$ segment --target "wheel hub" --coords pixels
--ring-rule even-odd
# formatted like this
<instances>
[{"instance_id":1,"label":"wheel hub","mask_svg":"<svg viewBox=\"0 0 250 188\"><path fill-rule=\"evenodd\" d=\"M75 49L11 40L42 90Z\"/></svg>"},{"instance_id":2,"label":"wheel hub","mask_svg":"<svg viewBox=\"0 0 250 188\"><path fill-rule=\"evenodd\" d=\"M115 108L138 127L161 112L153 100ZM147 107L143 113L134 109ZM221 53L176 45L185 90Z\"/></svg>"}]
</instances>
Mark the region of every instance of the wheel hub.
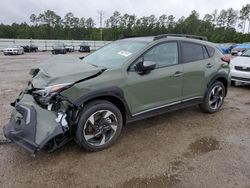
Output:
<instances>
[{"instance_id":1,"label":"wheel hub","mask_svg":"<svg viewBox=\"0 0 250 188\"><path fill-rule=\"evenodd\" d=\"M83 134L87 142L92 145L99 146L104 144L110 141L116 132L118 122L116 117L115 114L108 110L99 110L91 115L86 122L84 126Z\"/></svg>"}]
</instances>

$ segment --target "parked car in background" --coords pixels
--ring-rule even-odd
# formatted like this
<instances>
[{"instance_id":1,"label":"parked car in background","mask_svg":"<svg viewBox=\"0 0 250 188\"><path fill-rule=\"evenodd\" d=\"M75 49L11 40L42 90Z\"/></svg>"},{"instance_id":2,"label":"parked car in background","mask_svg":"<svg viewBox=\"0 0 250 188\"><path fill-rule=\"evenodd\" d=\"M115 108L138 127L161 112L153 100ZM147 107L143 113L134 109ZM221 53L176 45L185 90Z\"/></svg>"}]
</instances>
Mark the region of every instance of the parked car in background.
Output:
<instances>
[{"instance_id":1,"label":"parked car in background","mask_svg":"<svg viewBox=\"0 0 250 188\"><path fill-rule=\"evenodd\" d=\"M56 42L52 47L52 54L66 54L67 51L66 50L64 43L60 42Z\"/></svg>"},{"instance_id":2,"label":"parked car in background","mask_svg":"<svg viewBox=\"0 0 250 188\"><path fill-rule=\"evenodd\" d=\"M233 48L231 52L232 55L240 55L246 51L246 50L250 49L250 43L244 43L240 44Z\"/></svg>"},{"instance_id":3,"label":"parked car in background","mask_svg":"<svg viewBox=\"0 0 250 188\"><path fill-rule=\"evenodd\" d=\"M123 126L127 123L195 105L199 105L203 112L214 113L220 110L224 102L230 80L229 59L225 58L213 43L208 42L205 37L186 35L166 35L126 38L113 42L87 56L82 60L75 57L54 57L30 71L32 78L26 87L12 104L14 108L9 123L4 126L4 135L29 151L35 153L46 147L51 152L73 139L80 147L90 151L98 151L113 145L120 135Z\"/></svg>"},{"instance_id":4,"label":"parked car in background","mask_svg":"<svg viewBox=\"0 0 250 188\"><path fill-rule=\"evenodd\" d=\"M4 55L17 55L24 54L24 50L23 47L19 46L21 45L16 45L14 44L10 46L9 47L4 49L3 51Z\"/></svg>"},{"instance_id":5,"label":"parked car in background","mask_svg":"<svg viewBox=\"0 0 250 188\"><path fill-rule=\"evenodd\" d=\"M74 52L74 46L72 45L65 45L66 51L67 52Z\"/></svg>"},{"instance_id":6,"label":"parked car in background","mask_svg":"<svg viewBox=\"0 0 250 188\"><path fill-rule=\"evenodd\" d=\"M88 43L84 42L83 41L80 45L79 52L90 52L90 45Z\"/></svg>"},{"instance_id":7,"label":"parked car in background","mask_svg":"<svg viewBox=\"0 0 250 188\"><path fill-rule=\"evenodd\" d=\"M24 45L26 46L22 46L24 50L24 52L37 52L38 51L38 47L34 45Z\"/></svg>"},{"instance_id":8,"label":"parked car in background","mask_svg":"<svg viewBox=\"0 0 250 188\"><path fill-rule=\"evenodd\" d=\"M218 44L218 48L222 51L223 54L231 54L232 49L236 47L237 45L238 44L230 43L220 43L222 44Z\"/></svg>"},{"instance_id":9,"label":"parked car in background","mask_svg":"<svg viewBox=\"0 0 250 188\"><path fill-rule=\"evenodd\" d=\"M250 85L250 50L247 50L241 55L232 59L231 62L230 66L231 72L231 84L234 85L235 85L236 82L249 83Z\"/></svg>"}]
</instances>

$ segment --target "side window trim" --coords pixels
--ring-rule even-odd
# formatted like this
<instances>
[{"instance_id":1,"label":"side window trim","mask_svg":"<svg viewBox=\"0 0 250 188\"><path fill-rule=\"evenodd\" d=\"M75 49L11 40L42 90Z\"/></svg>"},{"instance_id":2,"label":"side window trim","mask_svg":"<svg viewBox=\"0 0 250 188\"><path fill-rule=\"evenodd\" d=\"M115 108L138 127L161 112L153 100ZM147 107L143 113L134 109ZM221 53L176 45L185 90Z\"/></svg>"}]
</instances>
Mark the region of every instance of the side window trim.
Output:
<instances>
[{"instance_id":1,"label":"side window trim","mask_svg":"<svg viewBox=\"0 0 250 188\"><path fill-rule=\"evenodd\" d=\"M158 43L151 47L141 54L140 55L139 57L138 55L138 59L137 57L135 61L134 61L128 66L127 71L131 72L135 72L136 71L132 69L133 65L140 59L148 52L155 47L159 45L167 43L171 43L175 42L177 44L177 48L178 60L177 64L171 65L155 68L156 69L164 68L172 66L175 66L181 64L181 49L180 42L177 40L169 40L167 41L163 41Z\"/></svg>"}]
</instances>

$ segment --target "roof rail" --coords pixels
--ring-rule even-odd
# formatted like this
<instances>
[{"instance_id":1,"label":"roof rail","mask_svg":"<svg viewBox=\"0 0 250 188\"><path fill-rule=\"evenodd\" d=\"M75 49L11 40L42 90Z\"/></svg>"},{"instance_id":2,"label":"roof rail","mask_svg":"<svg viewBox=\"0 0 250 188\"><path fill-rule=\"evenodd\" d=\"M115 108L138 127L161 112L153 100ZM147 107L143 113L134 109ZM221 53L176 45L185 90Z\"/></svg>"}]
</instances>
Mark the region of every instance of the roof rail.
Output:
<instances>
[{"instance_id":1,"label":"roof rail","mask_svg":"<svg viewBox=\"0 0 250 188\"><path fill-rule=\"evenodd\" d=\"M149 35L124 35L119 38L120 39L132 38L141 37L149 37ZM153 36L152 35L152 37L153 37Z\"/></svg>"},{"instance_id":2,"label":"roof rail","mask_svg":"<svg viewBox=\"0 0 250 188\"><path fill-rule=\"evenodd\" d=\"M154 37L154 40L158 40L163 38L172 37L180 37L191 38L201 40L208 41L207 37L201 36L192 35L184 34L160 34L162 35L158 35Z\"/></svg>"}]
</instances>

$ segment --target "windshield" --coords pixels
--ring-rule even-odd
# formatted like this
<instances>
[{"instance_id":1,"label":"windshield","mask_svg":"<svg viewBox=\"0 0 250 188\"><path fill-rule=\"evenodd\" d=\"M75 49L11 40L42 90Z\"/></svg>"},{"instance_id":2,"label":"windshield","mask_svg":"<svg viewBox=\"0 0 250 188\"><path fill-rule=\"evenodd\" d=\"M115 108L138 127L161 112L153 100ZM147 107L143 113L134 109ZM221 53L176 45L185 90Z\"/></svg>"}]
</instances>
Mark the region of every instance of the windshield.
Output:
<instances>
[{"instance_id":1,"label":"windshield","mask_svg":"<svg viewBox=\"0 0 250 188\"><path fill-rule=\"evenodd\" d=\"M250 57L250 50L249 50L245 52L240 56Z\"/></svg>"},{"instance_id":2,"label":"windshield","mask_svg":"<svg viewBox=\"0 0 250 188\"><path fill-rule=\"evenodd\" d=\"M123 63L127 61L131 56L141 50L147 44L146 42L126 41L116 41L105 46L93 53L84 58L83 61L90 64L94 65L94 66L110 68L116 68L121 67Z\"/></svg>"}]
</instances>

